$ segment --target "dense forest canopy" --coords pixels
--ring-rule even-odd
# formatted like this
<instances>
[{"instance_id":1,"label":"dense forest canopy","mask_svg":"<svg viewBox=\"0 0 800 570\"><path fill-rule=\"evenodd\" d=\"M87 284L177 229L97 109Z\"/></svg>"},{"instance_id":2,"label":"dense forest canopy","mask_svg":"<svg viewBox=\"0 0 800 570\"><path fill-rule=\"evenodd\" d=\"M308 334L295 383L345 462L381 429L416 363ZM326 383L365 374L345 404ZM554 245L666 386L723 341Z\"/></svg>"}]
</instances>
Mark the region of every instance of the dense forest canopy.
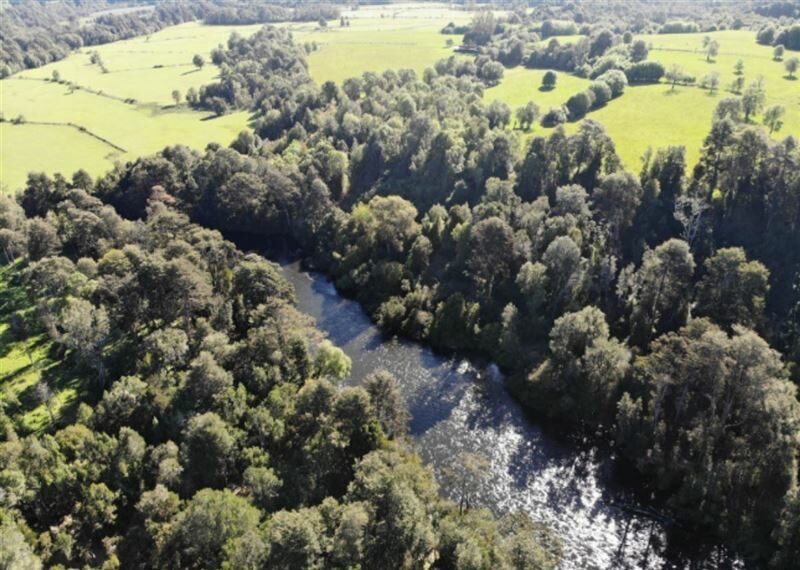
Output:
<instances>
[{"instance_id":1,"label":"dense forest canopy","mask_svg":"<svg viewBox=\"0 0 800 570\"><path fill-rule=\"evenodd\" d=\"M1 521L23 567L79 564L150 568L277 568L322 567L551 568L558 559L545 530L518 514L496 520L484 511L460 508L438 497L434 480L404 444L405 413L392 375L378 371L363 389L337 387L350 363L295 307L292 291L272 263L240 252L217 231L293 239L311 266L329 275L341 292L355 297L385 331L423 341L441 350L483 353L509 373L509 386L524 405L582 432L611 438L681 524L737 549L749 561L772 568L791 569L800 555L800 150L797 132L777 141L748 118L765 103L759 83L720 101L697 164L690 170L683 146L652 149L636 173L623 168L614 143L600 123L586 119L570 134L561 128L523 142L510 121L534 122L540 110L483 102L483 93L514 64L573 71L595 80L591 88L567 101L555 123L582 116L598 102L623 95L629 82L690 80L647 62L647 48L625 36L642 31L669 33L766 24L790 51L797 17L790 2L731 5L682 4L674 14L658 2L600 8L594 3L545 4L501 21L482 11L461 33L476 55L443 59L421 74L400 69L316 85L307 73L306 51L284 30L268 26L248 39L235 35L212 55L221 77L191 96L190 104L222 114L235 107L255 112L254 125L227 147L213 143L200 153L179 145L117 167L99 179L32 174L19 197L0 199L0 246L25 301L15 316L15 335L46 334L57 354L91 381L92 391L71 422L54 423L46 434L17 434L11 409L3 412ZM565 32L583 36L573 45L539 40ZM274 16L266 9L229 16L249 21Z\"/></svg>"},{"instance_id":2,"label":"dense forest canopy","mask_svg":"<svg viewBox=\"0 0 800 570\"><path fill-rule=\"evenodd\" d=\"M13 403L7 401L0 416L3 432L0 454L3 535L0 552L8 568L74 567L131 568L339 568L416 567L422 560L438 561L442 568L462 567L464 559L499 568L553 568L558 548L544 549L546 532L520 514L497 521L486 511L460 508L440 498L431 475L404 443L405 409L392 374L376 371L363 388L340 388L336 383L350 372L350 359L323 337L295 306L294 293L273 264L255 255L242 253L215 231L202 228L170 208L166 192L154 194L144 220L128 221L83 189L86 179L56 180L50 200L35 202L0 198L4 251L12 270L11 285L24 293L26 305L15 312L13 334L21 338L43 332L66 365L87 378L90 393L68 425L53 424L46 434L16 434ZM46 375L36 388L46 404L49 397Z\"/></svg>"}]
</instances>

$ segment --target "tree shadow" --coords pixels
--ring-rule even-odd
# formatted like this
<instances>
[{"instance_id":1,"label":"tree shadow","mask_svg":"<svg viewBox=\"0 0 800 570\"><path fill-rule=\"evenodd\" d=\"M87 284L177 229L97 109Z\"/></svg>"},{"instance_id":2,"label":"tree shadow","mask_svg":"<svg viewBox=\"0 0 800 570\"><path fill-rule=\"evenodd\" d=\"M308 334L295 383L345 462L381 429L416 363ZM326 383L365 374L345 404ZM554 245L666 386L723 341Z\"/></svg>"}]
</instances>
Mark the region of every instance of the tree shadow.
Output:
<instances>
[{"instance_id":1,"label":"tree shadow","mask_svg":"<svg viewBox=\"0 0 800 570\"><path fill-rule=\"evenodd\" d=\"M554 90L555 88L555 86L545 86L543 85L538 88L538 91L543 92L549 92Z\"/></svg>"},{"instance_id":2,"label":"tree shadow","mask_svg":"<svg viewBox=\"0 0 800 570\"><path fill-rule=\"evenodd\" d=\"M196 73L200 71L200 68L196 68L194 69L183 73L180 75L185 76L191 74Z\"/></svg>"},{"instance_id":3,"label":"tree shadow","mask_svg":"<svg viewBox=\"0 0 800 570\"><path fill-rule=\"evenodd\" d=\"M795 76L786 75L782 77L784 78L783 79L790 81L797 81L799 77Z\"/></svg>"}]
</instances>

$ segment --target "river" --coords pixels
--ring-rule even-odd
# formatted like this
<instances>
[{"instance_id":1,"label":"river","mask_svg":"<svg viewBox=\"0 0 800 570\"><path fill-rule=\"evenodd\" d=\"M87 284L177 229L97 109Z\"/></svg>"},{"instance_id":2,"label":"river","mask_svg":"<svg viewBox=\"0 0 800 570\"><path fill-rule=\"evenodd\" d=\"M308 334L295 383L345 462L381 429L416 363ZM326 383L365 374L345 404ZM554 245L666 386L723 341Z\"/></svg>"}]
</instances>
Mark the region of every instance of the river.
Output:
<instances>
[{"instance_id":1,"label":"river","mask_svg":"<svg viewBox=\"0 0 800 570\"><path fill-rule=\"evenodd\" d=\"M554 531L564 544L563 570L668 569L745 568L713 548L700 548L706 553L686 555L686 539L676 548L674 534L650 517L635 514L640 506L620 481L620 463L613 454L579 442L559 441L527 416L506 390L503 378L494 365L484 366L465 358L442 356L415 342L386 338L355 301L343 298L323 275L301 271L298 261L281 264L285 278L295 286L300 310L315 318L319 328L352 359L351 385L360 383L368 373L383 368L393 373L399 381L411 415L410 431L420 455L439 477L458 453L468 452L482 455L490 466L478 493L479 503L499 513L522 509Z\"/></svg>"}]
</instances>

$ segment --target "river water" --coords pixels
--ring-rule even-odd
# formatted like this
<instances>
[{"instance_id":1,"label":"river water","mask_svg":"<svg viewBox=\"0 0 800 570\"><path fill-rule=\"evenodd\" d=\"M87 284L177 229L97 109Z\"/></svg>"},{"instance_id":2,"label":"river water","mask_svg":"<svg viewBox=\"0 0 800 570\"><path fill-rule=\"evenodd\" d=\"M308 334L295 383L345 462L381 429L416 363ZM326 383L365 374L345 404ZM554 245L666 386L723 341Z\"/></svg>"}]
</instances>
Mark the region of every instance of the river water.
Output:
<instances>
[{"instance_id":1,"label":"river water","mask_svg":"<svg viewBox=\"0 0 800 570\"><path fill-rule=\"evenodd\" d=\"M350 383L359 384L367 374L383 367L398 378L411 415L410 430L419 453L441 481L442 469L452 464L456 455L466 452L482 455L490 466L478 489L478 503L498 513L522 509L554 531L563 543L563 570L628 569L739 569L745 567L712 549L686 555L686 540L676 549L673 531L669 531L651 517L639 515L632 493L619 483L619 463L612 454L575 442L557 440L528 417L505 389L502 376L493 365L484 366L463 358L442 356L415 342L386 338L356 302L341 297L323 275L303 272L297 262L282 264L284 276L295 286L300 309L316 319L318 327L353 360Z\"/></svg>"}]
</instances>

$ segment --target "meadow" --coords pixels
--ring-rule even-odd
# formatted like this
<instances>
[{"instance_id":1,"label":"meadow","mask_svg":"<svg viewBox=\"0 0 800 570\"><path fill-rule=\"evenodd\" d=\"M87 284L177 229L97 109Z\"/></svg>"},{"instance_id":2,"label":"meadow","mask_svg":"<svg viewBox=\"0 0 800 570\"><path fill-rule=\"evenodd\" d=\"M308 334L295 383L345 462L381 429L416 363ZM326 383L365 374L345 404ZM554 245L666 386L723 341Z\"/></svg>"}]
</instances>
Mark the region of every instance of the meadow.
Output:
<instances>
[{"instance_id":1,"label":"meadow","mask_svg":"<svg viewBox=\"0 0 800 570\"><path fill-rule=\"evenodd\" d=\"M209 63L199 70L190 61L195 54L204 54L208 61L211 49L226 42L233 30L245 36L254 33L262 26L205 26L199 23L190 23L168 28L154 34L78 51L61 61L17 74L0 82L0 112L9 121L21 115L26 119L24 124L0 123L0 182L7 191L14 191L23 184L29 171L60 172L69 175L81 167L95 176L108 170L115 161L126 161L155 152L170 144L180 143L201 150L210 142L229 143L249 122L249 113L239 112L216 118L207 113L192 111L183 104L176 106L171 93L176 89L183 95L191 88L197 88L214 80L219 70ZM72 126L34 124L43 122L70 123L82 127L114 144L109 145ZM91 51L98 51L107 72L89 61ZM73 91L67 84L48 81L56 71L62 82L71 82L83 88Z\"/></svg>"},{"instance_id":2,"label":"meadow","mask_svg":"<svg viewBox=\"0 0 800 570\"><path fill-rule=\"evenodd\" d=\"M341 27L338 22L331 22L327 28L321 29L316 23L296 24L289 26L297 42L316 42L320 48L308 56L309 69L313 78L319 83L330 80L340 83L347 78L360 75L367 71L380 72L390 69L411 68L419 74L439 60L453 54L452 47L447 46L448 38L458 45L461 40L460 36L443 35L439 32L447 23L466 24L472 19L471 13L450 8L445 5L422 5L410 3L381 6L368 6L342 12L350 22L350 27Z\"/></svg>"}]
</instances>

